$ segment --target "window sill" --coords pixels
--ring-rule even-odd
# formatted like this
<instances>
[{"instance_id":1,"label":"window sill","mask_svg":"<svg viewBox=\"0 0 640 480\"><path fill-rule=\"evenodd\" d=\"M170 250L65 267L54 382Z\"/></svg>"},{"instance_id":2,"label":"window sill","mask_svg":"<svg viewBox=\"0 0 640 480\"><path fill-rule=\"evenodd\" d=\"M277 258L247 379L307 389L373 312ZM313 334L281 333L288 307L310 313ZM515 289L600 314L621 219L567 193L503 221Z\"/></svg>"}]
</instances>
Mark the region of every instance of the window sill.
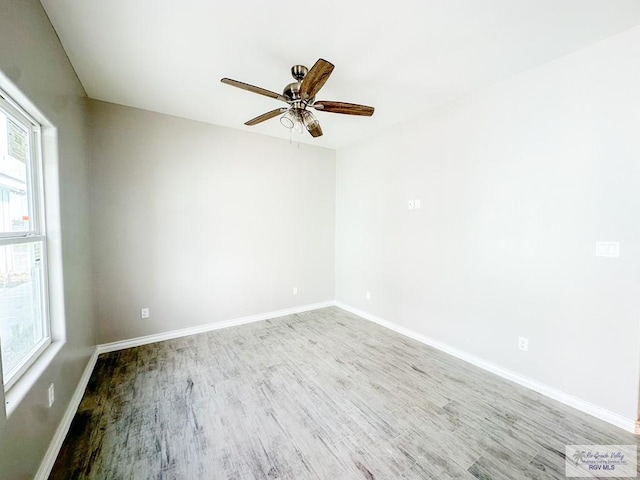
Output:
<instances>
[{"instance_id":1,"label":"window sill","mask_svg":"<svg viewBox=\"0 0 640 480\"><path fill-rule=\"evenodd\" d=\"M5 405L6 417L9 418L37 382L56 356L66 342L62 341L54 341L48 347L31 366L9 390L5 392Z\"/></svg>"}]
</instances>

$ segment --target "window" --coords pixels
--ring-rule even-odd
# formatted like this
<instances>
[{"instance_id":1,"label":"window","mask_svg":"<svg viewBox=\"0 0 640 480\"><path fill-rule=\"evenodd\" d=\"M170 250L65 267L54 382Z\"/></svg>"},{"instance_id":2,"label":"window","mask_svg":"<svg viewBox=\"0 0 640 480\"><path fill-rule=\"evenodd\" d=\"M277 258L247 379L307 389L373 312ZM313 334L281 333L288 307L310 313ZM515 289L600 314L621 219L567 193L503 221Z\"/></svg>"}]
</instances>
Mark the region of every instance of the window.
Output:
<instances>
[{"instance_id":1,"label":"window","mask_svg":"<svg viewBox=\"0 0 640 480\"><path fill-rule=\"evenodd\" d=\"M40 126L0 90L0 345L4 388L8 389L45 349L51 342L47 303L46 244L42 201L43 195L40 147Z\"/></svg>"}]
</instances>

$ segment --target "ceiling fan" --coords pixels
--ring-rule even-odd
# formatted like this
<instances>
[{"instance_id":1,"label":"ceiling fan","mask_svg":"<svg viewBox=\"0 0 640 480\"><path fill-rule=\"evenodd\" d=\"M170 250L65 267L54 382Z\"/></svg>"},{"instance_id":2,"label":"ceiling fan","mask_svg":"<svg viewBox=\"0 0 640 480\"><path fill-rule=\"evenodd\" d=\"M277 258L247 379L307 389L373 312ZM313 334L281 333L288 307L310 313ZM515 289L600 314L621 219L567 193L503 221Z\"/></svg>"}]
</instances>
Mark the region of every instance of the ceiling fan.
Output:
<instances>
[{"instance_id":1,"label":"ceiling fan","mask_svg":"<svg viewBox=\"0 0 640 480\"><path fill-rule=\"evenodd\" d=\"M312 108L318 111L364 116L371 116L375 112L373 107L351 103L330 101L315 101L316 95L328 79L334 69L334 65L323 59L319 59L310 70L302 65L294 65L291 69L291 74L296 81L287 85L281 94L232 79L226 78L221 79L222 83L282 101L288 104L288 107L278 108L247 121L244 125L253 126L282 114L280 121L287 128L302 131L303 125L313 137L320 137L323 133L318 121L309 109Z\"/></svg>"}]
</instances>

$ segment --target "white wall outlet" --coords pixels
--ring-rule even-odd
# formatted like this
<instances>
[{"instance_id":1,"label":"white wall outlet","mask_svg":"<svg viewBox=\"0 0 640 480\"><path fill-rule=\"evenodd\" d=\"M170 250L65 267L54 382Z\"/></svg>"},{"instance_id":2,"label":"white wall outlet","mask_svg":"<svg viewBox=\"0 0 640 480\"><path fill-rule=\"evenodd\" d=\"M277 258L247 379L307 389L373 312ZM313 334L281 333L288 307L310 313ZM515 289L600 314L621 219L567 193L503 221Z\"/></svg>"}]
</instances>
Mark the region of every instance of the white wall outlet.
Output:
<instances>
[{"instance_id":1,"label":"white wall outlet","mask_svg":"<svg viewBox=\"0 0 640 480\"><path fill-rule=\"evenodd\" d=\"M415 209L421 209L421 199L415 199L414 204Z\"/></svg>"},{"instance_id":2,"label":"white wall outlet","mask_svg":"<svg viewBox=\"0 0 640 480\"><path fill-rule=\"evenodd\" d=\"M298 293L298 287L293 287L293 295L297 295Z\"/></svg>"},{"instance_id":3,"label":"white wall outlet","mask_svg":"<svg viewBox=\"0 0 640 480\"><path fill-rule=\"evenodd\" d=\"M48 406L50 409L53 405L55 401L55 388L53 382L48 388Z\"/></svg>"},{"instance_id":4,"label":"white wall outlet","mask_svg":"<svg viewBox=\"0 0 640 480\"><path fill-rule=\"evenodd\" d=\"M528 351L528 339L523 337L519 337L518 342L518 348L523 351Z\"/></svg>"},{"instance_id":5,"label":"white wall outlet","mask_svg":"<svg viewBox=\"0 0 640 480\"><path fill-rule=\"evenodd\" d=\"M366 299L369 300L371 299L371 293L370 291L366 291Z\"/></svg>"},{"instance_id":6,"label":"white wall outlet","mask_svg":"<svg viewBox=\"0 0 640 480\"><path fill-rule=\"evenodd\" d=\"M149 318L150 312L148 307L145 307L141 309L141 318L144 319Z\"/></svg>"},{"instance_id":7,"label":"white wall outlet","mask_svg":"<svg viewBox=\"0 0 640 480\"><path fill-rule=\"evenodd\" d=\"M414 200L408 200L407 206L409 210L413 210L415 205L414 204Z\"/></svg>"},{"instance_id":8,"label":"white wall outlet","mask_svg":"<svg viewBox=\"0 0 640 480\"><path fill-rule=\"evenodd\" d=\"M616 258L620 256L620 242L602 241L596 241L596 256L601 257Z\"/></svg>"}]
</instances>

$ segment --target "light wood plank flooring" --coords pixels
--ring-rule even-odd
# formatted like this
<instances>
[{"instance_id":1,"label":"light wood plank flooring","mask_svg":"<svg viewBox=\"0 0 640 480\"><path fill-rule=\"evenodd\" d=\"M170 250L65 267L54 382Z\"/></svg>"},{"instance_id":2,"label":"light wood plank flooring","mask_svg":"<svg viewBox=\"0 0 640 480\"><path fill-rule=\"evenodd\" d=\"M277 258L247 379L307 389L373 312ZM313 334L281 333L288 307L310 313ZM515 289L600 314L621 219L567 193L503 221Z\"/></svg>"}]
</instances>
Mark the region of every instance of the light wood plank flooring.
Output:
<instances>
[{"instance_id":1,"label":"light wood plank flooring","mask_svg":"<svg viewBox=\"0 0 640 480\"><path fill-rule=\"evenodd\" d=\"M101 355L50 478L55 479L296 479L348 480L353 479L564 479L565 444L638 444L637 438L630 434L426 346L334 307Z\"/></svg>"}]
</instances>

